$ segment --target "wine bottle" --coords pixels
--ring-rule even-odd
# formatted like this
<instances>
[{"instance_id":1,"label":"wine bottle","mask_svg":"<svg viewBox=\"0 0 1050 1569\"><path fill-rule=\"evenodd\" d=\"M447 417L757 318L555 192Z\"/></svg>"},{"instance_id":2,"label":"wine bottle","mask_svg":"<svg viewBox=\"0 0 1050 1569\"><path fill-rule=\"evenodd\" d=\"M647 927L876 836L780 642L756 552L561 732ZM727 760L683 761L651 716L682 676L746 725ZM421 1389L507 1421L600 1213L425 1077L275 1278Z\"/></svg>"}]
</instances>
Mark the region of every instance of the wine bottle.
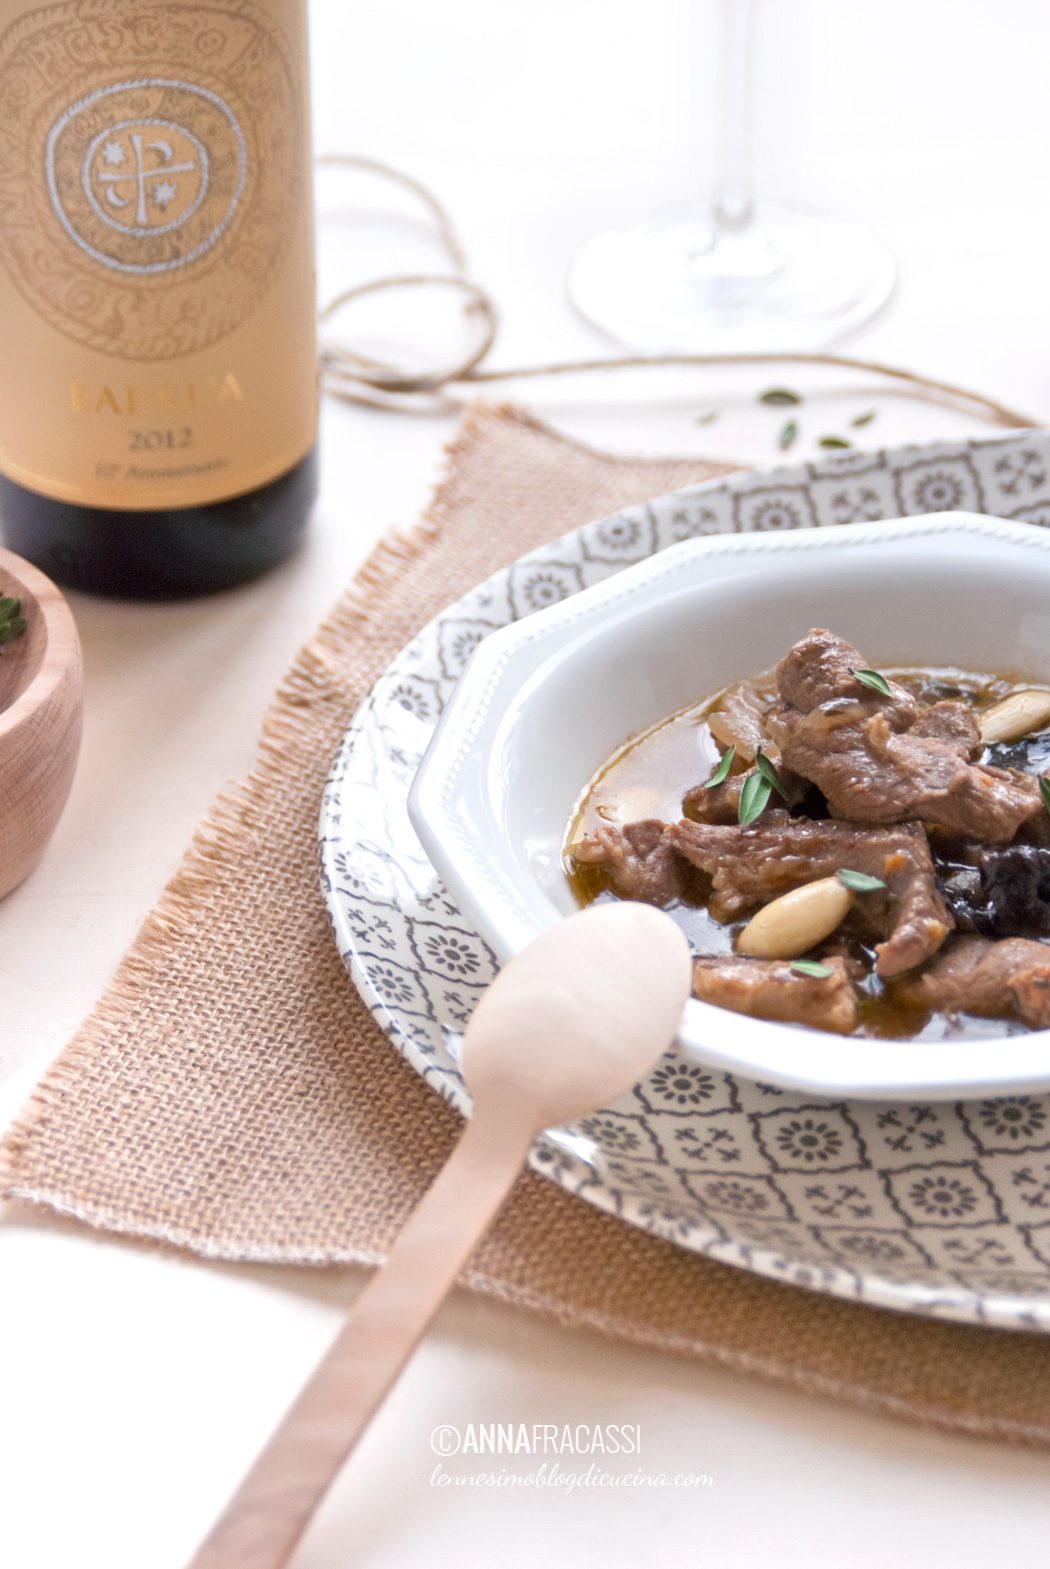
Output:
<instances>
[{"instance_id":1,"label":"wine bottle","mask_svg":"<svg viewBox=\"0 0 1050 1569\"><path fill-rule=\"evenodd\" d=\"M225 588L275 565L299 542L316 492L317 374L305 0L0 0L0 527L5 543L65 584L104 594L132 597L176 597Z\"/></svg>"}]
</instances>

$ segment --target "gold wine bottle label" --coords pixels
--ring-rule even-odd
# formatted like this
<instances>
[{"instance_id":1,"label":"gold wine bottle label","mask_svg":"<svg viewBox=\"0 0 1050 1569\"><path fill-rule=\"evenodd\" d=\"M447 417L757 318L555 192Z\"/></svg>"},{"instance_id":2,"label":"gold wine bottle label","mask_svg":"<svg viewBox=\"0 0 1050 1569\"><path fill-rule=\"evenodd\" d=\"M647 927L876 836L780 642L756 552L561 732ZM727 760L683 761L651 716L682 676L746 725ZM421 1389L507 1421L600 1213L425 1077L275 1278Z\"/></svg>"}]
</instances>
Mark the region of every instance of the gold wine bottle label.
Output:
<instances>
[{"instance_id":1,"label":"gold wine bottle label","mask_svg":"<svg viewBox=\"0 0 1050 1569\"><path fill-rule=\"evenodd\" d=\"M78 0L46 5L0 0L0 472L37 492L69 502L133 510L193 506L251 490L285 472L305 455L316 439L317 387L305 0Z\"/></svg>"}]
</instances>

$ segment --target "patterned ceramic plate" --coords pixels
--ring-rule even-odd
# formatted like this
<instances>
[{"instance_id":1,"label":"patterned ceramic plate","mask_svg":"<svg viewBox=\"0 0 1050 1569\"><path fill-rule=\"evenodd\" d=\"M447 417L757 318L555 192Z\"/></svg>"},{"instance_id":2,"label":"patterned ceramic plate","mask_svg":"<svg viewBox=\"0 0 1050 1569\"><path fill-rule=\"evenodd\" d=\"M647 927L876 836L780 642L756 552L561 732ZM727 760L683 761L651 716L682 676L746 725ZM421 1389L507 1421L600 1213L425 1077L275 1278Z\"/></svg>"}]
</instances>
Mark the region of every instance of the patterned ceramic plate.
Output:
<instances>
[{"instance_id":1,"label":"patterned ceramic plate","mask_svg":"<svg viewBox=\"0 0 1050 1569\"><path fill-rule=\"evenodd\" d=\"M600 1113L537 1140L531 1165L599 1208L696 1252L800 1285L888 1307L1008 1327L1050 1329L1050 1095L954 1104L821 1101L705 1069L671 1054L634 1091ZM708 483L626 511L567 535L487 580L441 614L393 661L353 720L326 787L321 820L322 877L336 940L352 977L395 1046L436 1090L464 1112L470 1107L457 1066L462 1029L495 967L494 956L457 910L423 853L405 812L408 789L441 709L475 645L490 631L565 597L685 537L703 533L822 526L961 508L1050 526L1050 434L1030 433L1005 439L868 453Z\"/></svg>"}]
</instances>

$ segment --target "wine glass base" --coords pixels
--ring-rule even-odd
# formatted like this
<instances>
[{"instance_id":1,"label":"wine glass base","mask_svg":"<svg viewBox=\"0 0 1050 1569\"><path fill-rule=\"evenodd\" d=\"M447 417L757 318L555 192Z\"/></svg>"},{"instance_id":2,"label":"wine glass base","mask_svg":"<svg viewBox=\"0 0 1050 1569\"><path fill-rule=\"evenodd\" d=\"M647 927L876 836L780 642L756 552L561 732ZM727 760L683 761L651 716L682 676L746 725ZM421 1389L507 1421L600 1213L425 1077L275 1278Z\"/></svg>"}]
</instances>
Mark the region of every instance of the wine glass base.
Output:
<instances>
[{"instance_id":1,"label":"wine glass base","mask_svg":"<svg viewBox=\"0 0 1050 1569\"><path fill-rule=\"evenodd\" d=\"M891 296L897 271L893 253L875 232L862 223L798 206L767 204L754 222L739 230L716 229L696 216L696 209L659 215L642 224L601 232L590 239L571 267L568 282L570 300L587 322L623 346L649 353L804 351L825 347L870 321Z\"/></svg>"}]
</instances>

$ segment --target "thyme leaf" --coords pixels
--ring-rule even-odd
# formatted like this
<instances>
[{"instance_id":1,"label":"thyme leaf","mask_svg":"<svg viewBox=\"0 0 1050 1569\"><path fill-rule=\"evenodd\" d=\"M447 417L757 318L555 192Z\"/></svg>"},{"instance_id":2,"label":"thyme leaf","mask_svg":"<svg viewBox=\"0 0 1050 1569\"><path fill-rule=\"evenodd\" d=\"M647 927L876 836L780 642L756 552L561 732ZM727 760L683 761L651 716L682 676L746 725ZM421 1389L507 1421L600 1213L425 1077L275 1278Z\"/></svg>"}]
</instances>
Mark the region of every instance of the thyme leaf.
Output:
<instances>
[{"instance_id":1,"label":"thyme leaf","mask_svg":"<svg viewBox=\"0 0 1050 1569\"><path fill-rule=\"evenodd\" d=\"M704 789L710 789L722 784L727 778L735 756L735 745L730 747L723 755L714 771L704 785Z\"/></svg>"},{"instance_id":2,"label":"thyme leaf","mask_svg":"<svg viewBox=\"0 0 1050 1569\"><path fill-rule=\"evenodd\" d=\"M840 868L837 873L838 880L848 889L859 892L869 892L883 890L887 886L885 882L875 877L847 868Z\"/></svg>"},{"instance_id":3,"label":"thyme leaf","mask_svg":"<svg viewBox=\"0 0 1050 1569\"><path fill-rule=\"evenodd\" d=\"M831 967L816 961L800 959L795 961L790 965L791 970L802 975L820 979L831 977L832 973Z\"/></svg>"},{"instance_id":4,"label":"thyme leaf","mask_svg":"<svg viewBox=\"0 0 1050 1569\"><path fill-rule=\"evenodd\" d=\"M856 680L865 686L887 697L892 696L891 688L885 677L877 671L870 669L854 669L852 673Z\"/></svg>"},{"instance_id":5,"label":"thyme leaf","mask_svg":"<svg viewBox=\"0 0 1050 1569\"><path fill-rule=\"evenodd\" d=\"M769 780L757 771L747 777L741 791L738 807L738 822L743 826L748 826L758 818L769 802L773 788Z\"/></svg>"},{"instance_id":6,"label":"thyme leaf","mask_svg":"<svg viewBox=\"0 0 1050 1569\"><path fill-rule=\"evenodd\" d=\"M758 772L783 799L787 799L785 788L776 768L767 756L758 747L756 751L755 762Z\"/></svg>"}]
</instances>

